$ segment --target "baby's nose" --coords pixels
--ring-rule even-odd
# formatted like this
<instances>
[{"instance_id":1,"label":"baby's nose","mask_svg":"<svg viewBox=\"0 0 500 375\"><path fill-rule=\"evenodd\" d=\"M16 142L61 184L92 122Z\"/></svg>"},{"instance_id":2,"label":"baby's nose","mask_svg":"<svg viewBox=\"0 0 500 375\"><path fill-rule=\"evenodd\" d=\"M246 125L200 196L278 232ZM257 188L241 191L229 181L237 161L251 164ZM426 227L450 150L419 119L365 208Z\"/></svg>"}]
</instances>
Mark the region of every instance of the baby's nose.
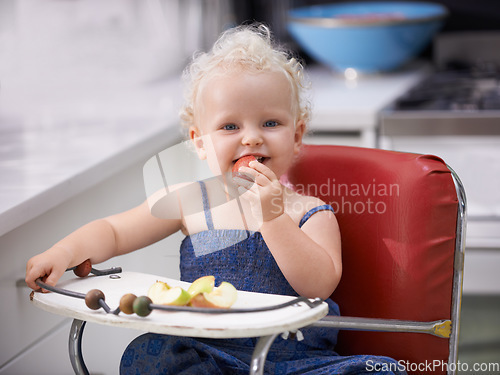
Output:
<instances>
[{"instance_id":1,"label":"baby's nose","mask_svg":"<svg viewBox=\"0 0 500 375\"><path fill-rule=\"evenodd\" d=\"M263 138L259 131L255 129L250 129L245 131L242 140L242 144L252 146L259 145L263 143Z\"/></svg>"}]
</instances>

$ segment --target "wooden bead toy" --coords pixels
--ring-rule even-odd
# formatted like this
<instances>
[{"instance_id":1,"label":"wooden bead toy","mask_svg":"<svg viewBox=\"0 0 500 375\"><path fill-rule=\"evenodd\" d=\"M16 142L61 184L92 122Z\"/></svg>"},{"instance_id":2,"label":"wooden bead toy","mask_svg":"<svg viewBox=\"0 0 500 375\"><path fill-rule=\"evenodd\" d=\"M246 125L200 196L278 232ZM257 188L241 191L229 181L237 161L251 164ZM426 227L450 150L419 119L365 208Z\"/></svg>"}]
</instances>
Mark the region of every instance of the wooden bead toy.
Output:
<instances>
[{"instance_id":1,"label":"wooden bead toy","mask_svg":"<svg viewBox=\"0 0 500 375\"><path fill-rule=\"evenodd\" d=\"M75 267L73 271L76 276L81 277L85 277L89 275L92 269L92 265L90 259L87 259L79 265Z\"/></svg>"},{"instance_id":2,"label":"wooden bead toy","mask_svg":"<svg viewBox=\"0 0 500 375\"><path fill-rule=\"evenodd\" d=\"M101 290L97 289L93 289L89 291L88 291L86 295L85 296L85 302L88 307L93 310L98 310L101 306L99 300L105 300L105 298L104 294Z\"/></svg>"},{"instance_id":3,"label":"wooden bead toy","mask_svg":"<svg viewBox=\"0 0 500 375\"><path fill-rule=\"evenodd\" d=\"M139 316L143 317L148 316L151 312L152 311L151 307L152 301L149 297L145 296L140 296L135 299L133 303L133 311Z\"/></svg>"},{"instance_id":4,"label":"wooden bead toy","mask_svg":"<svg viewBox=\"0 0 500 375\"><path fill-rule=\"evenodd\" d=\"M134 294L130 293L123 295L120 301L119 305L120 311L128 315L130 315L134 313L134 302L137 298L138 297Z\"/></svg>"}]
</instances>

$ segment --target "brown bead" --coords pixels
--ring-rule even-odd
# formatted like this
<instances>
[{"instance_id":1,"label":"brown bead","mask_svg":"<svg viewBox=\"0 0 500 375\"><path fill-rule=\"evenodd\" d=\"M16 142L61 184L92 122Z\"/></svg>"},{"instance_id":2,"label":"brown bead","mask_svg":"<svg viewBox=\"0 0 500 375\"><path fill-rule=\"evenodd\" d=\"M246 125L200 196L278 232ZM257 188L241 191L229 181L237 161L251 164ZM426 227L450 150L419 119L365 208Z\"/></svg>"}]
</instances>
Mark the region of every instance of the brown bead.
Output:
<instances>
[{"instance_id":1,"label":"brown bead","mask_svg":"<svg viewBox=\"0 0 500 375\"><path fill-rule=\"evenodd\" d=\"M81 277L85 277L90 274L92 267L92 265L90 259L87 259L79 265L75 267L74 271L73 271L76 276Z\"/></svg>"},{"instance_id":2,"label":"brown bead","mask_svg":"<svg viewBox=\"0 0 500 375\"><path fill-rule=\"evenodd\" d=\"M93 289L88 292L87 293L85 297L85 302L88 307L93 310L97 310L101 307L99 303L99 299L105 300L105 298L104 294L101 290L95 289Z\"/></svg>"},{"instance_id":3,"label":"brown bead","mask_svg":"<svg viewBox=\"0 0 500 375\"><path fill-rule=\"evenodd\" d=\"M138 297L134 294L130 293L123 295L120 300L119 307L122 312L128 315L130 315L134 313L133 305L135 300Z\"/></svg>"}]
</instances>

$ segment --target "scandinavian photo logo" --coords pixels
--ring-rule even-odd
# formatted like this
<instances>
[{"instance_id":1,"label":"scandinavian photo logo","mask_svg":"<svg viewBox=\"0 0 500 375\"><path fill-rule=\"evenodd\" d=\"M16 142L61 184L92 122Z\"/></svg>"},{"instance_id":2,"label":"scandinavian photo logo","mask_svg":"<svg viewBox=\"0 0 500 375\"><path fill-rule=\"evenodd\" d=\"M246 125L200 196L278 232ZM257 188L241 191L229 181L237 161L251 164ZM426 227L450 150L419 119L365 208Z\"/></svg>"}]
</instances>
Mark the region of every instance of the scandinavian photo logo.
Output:
<instances>
[{"instance_id":1,"label":"scandinavian photo logo","mask_svg":"<svg viewBox=\"0 0 500 375\"><path fill-rule=\"evenodd\" d=\"M333 179L328 179L325 183L319 184L295 184L295 190L300 194L322 197L329 197L331 202L327 202L332 206L336 213L354 214L384 214L387 210L386 197L399 197L400 193L400 188L399 184L388 184L378 182L374 177L370 182L362 183L340 183Z\"/></svg>"}]
</instances>

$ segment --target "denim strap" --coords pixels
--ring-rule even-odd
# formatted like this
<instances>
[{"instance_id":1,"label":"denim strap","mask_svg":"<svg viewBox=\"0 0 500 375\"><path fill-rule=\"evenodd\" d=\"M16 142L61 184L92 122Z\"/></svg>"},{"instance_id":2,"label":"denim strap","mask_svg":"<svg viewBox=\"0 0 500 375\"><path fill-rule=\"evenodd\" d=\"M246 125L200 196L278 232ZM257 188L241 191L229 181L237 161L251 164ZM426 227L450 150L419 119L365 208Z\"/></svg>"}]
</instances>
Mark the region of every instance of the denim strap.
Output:
<instances>
[{"instance_id":1,"label":"denim strap","mask_svg":"<svg viewBox=\"0 0 500 375\"><path fill-rule=\"evenodd\" d=\"M203 208L204 210L206 222L209 231L210 230L214 230L214 227L211 213L210 208L206 187L203 181L198 181L200 185L202 193Z\"/></svg>"},{"instance_id":2,"label":"denim strap","mask_svg":"<svg viewBox=\"0 0 500 375\"><path fill-rule=\"evenodd\" d=\"M334 210L331 205L325 204L326 205L322 205L315 207L307 212L302 218L299 224L299 228L303 226L308 219L314 214L319 211L323 211L328 210L334 212Z\"/></svg>"}]
</instances>

